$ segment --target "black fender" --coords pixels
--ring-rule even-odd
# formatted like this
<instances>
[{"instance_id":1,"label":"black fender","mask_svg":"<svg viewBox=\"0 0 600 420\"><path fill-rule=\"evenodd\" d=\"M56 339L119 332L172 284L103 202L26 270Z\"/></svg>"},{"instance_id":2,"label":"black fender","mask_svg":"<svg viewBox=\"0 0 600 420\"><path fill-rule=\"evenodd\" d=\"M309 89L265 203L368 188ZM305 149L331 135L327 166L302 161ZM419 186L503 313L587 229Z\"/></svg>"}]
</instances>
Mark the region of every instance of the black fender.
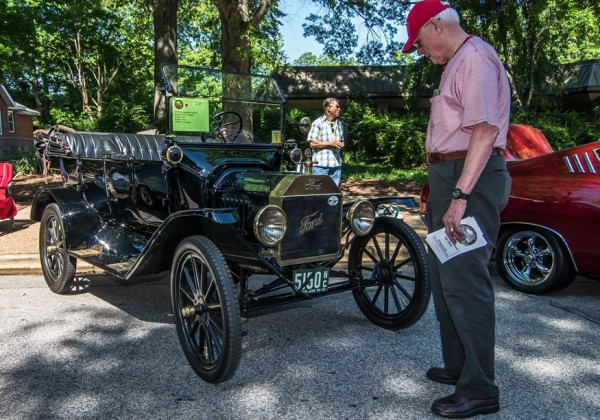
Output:
<instances>
[{"instance_id":1,"label":"black fender","mask_svg":"<svg viewBox=\"0 0 600 420\"><path fill-rule=\"evenodd\" d=\"M196 235L201 235L211 240L223 254L226 260L249 261L257 261L257 247L249 242L239 233L237 212L231 209L220 209L210 208L179 211L170 215L153 234L136 262L123 278L129 279L135 276L159 272L170 268L178 244L185 238Z\"/></svg>"},{"instance_id":2,"label":"black fender","mask_svg":"<svg viewBox=\"0 0 600 420\"><path fill-rule=\"evenodd\" d=\"M68 249L77 249L88 248L90 240L94 233L100 229L104 223L94 208L86 202L81 193L71 188L55 188L51 189L42 189L38 191L34 197L32 202L30 218L34 221L40 221L45 208L52 203L57 203L64 221L66 244Z\"/></svg>"}]
</instances>

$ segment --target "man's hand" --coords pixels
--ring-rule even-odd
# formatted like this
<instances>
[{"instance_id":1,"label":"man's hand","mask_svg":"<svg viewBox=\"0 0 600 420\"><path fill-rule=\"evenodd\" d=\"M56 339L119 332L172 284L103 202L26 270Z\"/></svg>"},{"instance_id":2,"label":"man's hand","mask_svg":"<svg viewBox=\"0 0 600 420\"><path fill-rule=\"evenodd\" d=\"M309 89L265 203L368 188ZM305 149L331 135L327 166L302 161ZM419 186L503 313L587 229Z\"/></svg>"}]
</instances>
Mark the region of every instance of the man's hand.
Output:
<instances>
[{"instance_id":1,"label":"man's hand","mask_svg":"<svg viewBox=\"0 0 600 420\"><path fill-rule=\"evenodd\" d=\"M328 142L332 148L340 149L344 148L344 142L339 140L335 140L331 142Z\"/></svg>"},{"instance_id":2,"label":"man's hand","mask_svg":"<svg viewBox=\"0 0 600 420\"><path fill-rule=\"evenodd\" d=\"M452 199L449 207L442 219L445 228L446 234L453 244L460 241L464 240L465 234L460 226L460 222L464 216L467 204L467 200L457 199Z\"/></svg>"}]
</instances>

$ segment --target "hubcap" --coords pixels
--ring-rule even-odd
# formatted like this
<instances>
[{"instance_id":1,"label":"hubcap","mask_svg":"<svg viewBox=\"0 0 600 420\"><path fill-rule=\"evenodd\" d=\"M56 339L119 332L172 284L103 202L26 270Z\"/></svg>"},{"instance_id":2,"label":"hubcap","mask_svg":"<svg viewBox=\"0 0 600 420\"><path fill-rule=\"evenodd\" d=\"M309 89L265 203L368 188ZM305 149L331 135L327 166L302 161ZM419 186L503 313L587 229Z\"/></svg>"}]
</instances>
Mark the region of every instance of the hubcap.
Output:
<instances>
[{"instance_id":1,"label":"hubcap","mask_svg":"<svg viewBox=\"0 0 600 420\"><path fill-rule=\"evenodd\" d=\"M543 236L536 232L532 231L517 232L506 243L503 253L503 262L507 272L511 280L516 283L529 286L534 286L542 284L547 281L553 270L555 263L555 255L550 245Z\"/></svg>"}]
</instances>

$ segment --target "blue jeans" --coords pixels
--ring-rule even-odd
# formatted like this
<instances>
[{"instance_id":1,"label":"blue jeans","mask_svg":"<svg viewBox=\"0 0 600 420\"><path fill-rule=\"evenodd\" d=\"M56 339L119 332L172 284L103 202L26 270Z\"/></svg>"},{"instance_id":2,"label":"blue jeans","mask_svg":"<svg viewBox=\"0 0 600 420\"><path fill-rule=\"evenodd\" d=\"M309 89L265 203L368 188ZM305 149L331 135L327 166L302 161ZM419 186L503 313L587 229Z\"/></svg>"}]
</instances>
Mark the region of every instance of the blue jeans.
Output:
<instances>
[{"instance_id":1,"label":"blue jeans","mask_svg":"<svg viewBox=\"0 0 600 420\"><path fill-rule=\"evenodd\" d=\"M325 167L313 166L312 170L312 174L317 175L329 175L334 181L339 187L341 183L341 166L335 167Z\"/></svg>"}]
</instances>

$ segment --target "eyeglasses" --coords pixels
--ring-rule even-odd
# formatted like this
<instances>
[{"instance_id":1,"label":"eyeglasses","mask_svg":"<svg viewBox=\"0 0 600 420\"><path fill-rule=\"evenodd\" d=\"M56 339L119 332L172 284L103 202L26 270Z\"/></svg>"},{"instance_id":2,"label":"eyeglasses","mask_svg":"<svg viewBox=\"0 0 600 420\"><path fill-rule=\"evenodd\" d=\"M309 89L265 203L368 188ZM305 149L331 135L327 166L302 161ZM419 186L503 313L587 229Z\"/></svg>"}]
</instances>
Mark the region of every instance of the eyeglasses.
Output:
<instances>
[{"instance_id":1,"label":"eyeglasses","mask_svg":"<svg viewBox=\"0 0 600 420\"><path fill-rule=\"evenodd\" d=\"M417 50L422 48L421 40L420 39L416 39L413 44L416 48ZM420 30L420 31L424 31L426 27L430 24L430 21L429 21L425 23ZM441 19L437 18L435 19L439 20Z\"/></svg>"},{"instance_id":2,"label":"eyeglasses","mask_svg":"<svg viewBox=\"0 0 600 420\"><path fill-rule=\"evenodd\" d=\"M415 46L417 50L422 48L421 40L420 39L416 39L413 44ZM421 31L425 30L425 29L429 24L429 22L427 22L421 29Z\"/></svg>"}]
</instances>

